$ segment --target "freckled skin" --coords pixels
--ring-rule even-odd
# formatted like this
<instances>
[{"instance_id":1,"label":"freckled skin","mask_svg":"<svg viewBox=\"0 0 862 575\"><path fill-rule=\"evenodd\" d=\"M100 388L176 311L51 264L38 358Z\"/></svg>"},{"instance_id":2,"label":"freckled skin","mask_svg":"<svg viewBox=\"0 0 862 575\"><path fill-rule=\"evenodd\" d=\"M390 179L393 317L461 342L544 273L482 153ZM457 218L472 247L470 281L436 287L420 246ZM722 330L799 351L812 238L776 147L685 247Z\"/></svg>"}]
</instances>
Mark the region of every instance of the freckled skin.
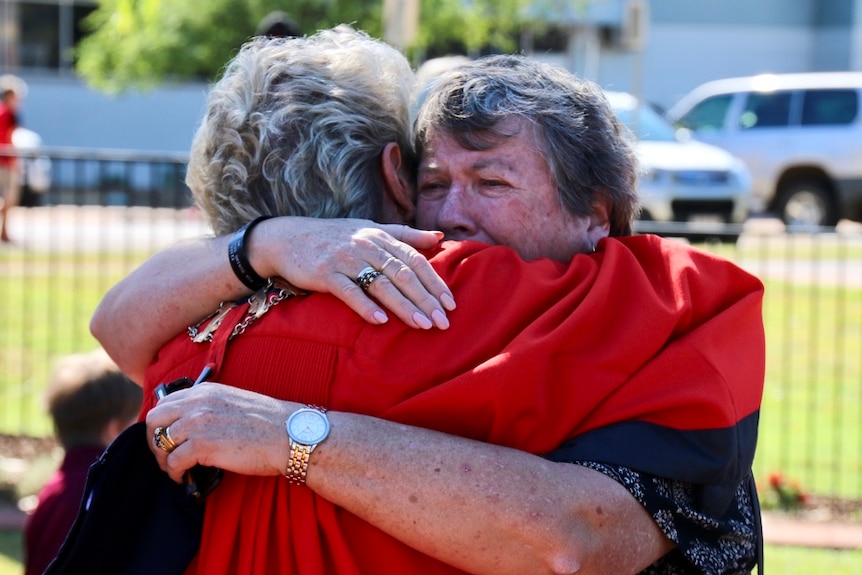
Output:
<instances>
[{"instance_id":1,"label":"freckled skin","mask_svg":"<svg viewBox=\"0 0 862 575\"><path fill-rule=\"evenodd\" d=\"M466 149L445 133L430 133L419 170L417 206L417 227L443 231L448 239L473 240L512 247L526 260L548 257L560 261L569 261L576 252L587 251L591 243L587 234L590 223L589 217L574 216L562 206L546 160L540 151L534 129L519 119L513 119L508 127L518 132L493 148L479 151Z\"/></svg>"}]
</instances>

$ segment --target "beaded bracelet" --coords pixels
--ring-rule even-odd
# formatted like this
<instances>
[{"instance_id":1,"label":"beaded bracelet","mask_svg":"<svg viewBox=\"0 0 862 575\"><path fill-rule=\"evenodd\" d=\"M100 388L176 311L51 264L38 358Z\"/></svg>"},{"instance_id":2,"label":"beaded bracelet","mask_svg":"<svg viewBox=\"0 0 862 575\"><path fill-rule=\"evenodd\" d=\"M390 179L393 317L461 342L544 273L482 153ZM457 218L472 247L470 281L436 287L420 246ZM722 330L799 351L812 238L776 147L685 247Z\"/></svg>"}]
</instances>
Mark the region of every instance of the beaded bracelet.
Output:
<instances>
[{"instance_id":1,"label":"beaded bracelet","mask_svg":"<svg viewBox=\"0 0 862 575\"><path fill-rule=\"evenodd\" d=\"M262 277L255 272L248 258L246 251L246 243L251 232L257 224L275 216L261 216L251 221L246 223L235 232L230 241L228 247L228 256L231 267L237 278L247 287L253 291L257 291L268 285L268 280Z\"/></svg>"}]
</instances>

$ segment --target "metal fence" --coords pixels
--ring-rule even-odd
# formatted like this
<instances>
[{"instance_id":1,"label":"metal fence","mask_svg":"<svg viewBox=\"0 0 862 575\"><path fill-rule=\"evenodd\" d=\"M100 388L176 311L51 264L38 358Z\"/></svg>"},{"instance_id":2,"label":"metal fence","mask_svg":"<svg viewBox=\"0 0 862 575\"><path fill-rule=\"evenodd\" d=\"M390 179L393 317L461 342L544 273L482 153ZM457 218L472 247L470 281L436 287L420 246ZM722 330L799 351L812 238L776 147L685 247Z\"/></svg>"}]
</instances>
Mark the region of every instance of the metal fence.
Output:
<instances>
[{"instance_id":1,"label":"metal fence","mask_svg":"<svg viewBox=\"0 0 862 575\"><path fill-rule=\"evenodd\" d=\"M54 360L65 354L92 350L97 344L89 335L88 321L103 292L153 252L183 238L207 233L207 229L192 207L183 180L185 157L176 156L43 149L27 159L49 158L52 172L51 190L27 196L27 207L18 208L10 215L10 232L15 243L0 248L0 433L18 435L46 435L52 432L40 400ZM763 279L767 289L764 316L767 333L767 376L761 420L761 433L755 471L761 482L770 474L781 473L807 490L823 496L862 499L862 226L844 222L837 228L788 230L774 219L753 219L740 226L713 227L640 223L637 230L685 237L730 258ZM125 329L133 329L147 318L129 317Z\"/></svg>"}]
</instances>

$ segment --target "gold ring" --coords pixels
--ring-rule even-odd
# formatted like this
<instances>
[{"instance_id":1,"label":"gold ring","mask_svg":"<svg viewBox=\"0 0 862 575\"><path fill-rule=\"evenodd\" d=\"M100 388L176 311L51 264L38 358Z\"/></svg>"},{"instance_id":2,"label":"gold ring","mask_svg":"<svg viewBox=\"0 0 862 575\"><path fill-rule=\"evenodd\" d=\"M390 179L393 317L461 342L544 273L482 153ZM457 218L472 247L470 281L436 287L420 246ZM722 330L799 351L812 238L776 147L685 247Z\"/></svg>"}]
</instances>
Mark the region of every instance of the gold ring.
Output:
<instances>
[{"instance_id":1,"label":"gold ring","mask_svg":"<svg viewBox=\"0 0 862 575\"><path fill-rule=\"evenodd\" d=\"M398 260L394 256L390 256L383 264L379 269L380 272L383 273L386 267L391 263Z\"/></svg>"},{"instance_id":2,"label":"gold ring","mask_svg":"<svg viewBox=\"0 0 862 575\"><path fill-rule=\"evenodd\" d=\"M154 430L153 441L155 446L160 449L169 454L176 449L177 445L174 440L170 437L169 426L167 427L158 427Z\"/></svg>"},{"instance_id":3,"label":"gold ring","mask_svg":"<svg viewBox=\"0 0 862 575\"><path fill-rule=\"evenodd\" d=\"M355 282L359 287L366 291L370 288L371 284L381 275L381 272L371 267L365 267L357 276Z\"/></svg>"}]
</instances>

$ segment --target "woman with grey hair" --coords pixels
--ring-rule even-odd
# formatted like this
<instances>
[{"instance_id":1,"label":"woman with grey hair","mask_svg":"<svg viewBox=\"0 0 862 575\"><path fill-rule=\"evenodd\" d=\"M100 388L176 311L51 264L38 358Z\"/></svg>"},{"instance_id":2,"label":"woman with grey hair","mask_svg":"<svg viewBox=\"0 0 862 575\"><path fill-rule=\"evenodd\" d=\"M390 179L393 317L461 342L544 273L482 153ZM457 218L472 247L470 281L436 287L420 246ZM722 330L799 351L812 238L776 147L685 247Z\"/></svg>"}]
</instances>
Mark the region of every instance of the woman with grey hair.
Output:
<instances>
[{"instance_id":1,"label":"woman with grey hair","mask_svg":"<svg viewBox=\"0 0 862 575\"><path fill-rule=\"evenodd\" d=\"M514 135L519 128L533 127L537 151L545 157L560 200L567 211L577 216L590 216L598 203L609 207L610 236L626 236L632 234L632 223L638 211L637 182L637 162L631 142L632 136L615 115L597 84L581 80L559 68L532 59L507 56L492 56L477 62L465 63L451 69L442 79L444 88L436 89L432 85L425 93L415 123L418 154L423 157L432 135L446 134L467 150L487 149ZM512 125L514 118L521 121L519 126Z\"/></svg>"},{"instance_id":2,"label":"woman with grey hair","mask_svg":"<svg viewBox=\"0 0 862 575\"><path fill-rule=\"evenodd\" d=\"M193 141L186 180L197 206L202 210L216 235L231 233L253 219L263 215L302 216L320 218L358 218L396 222L394 214L386 214L381 190L385 188L380 160L385 145L398 147L406 176L412 176L415 161L408 122L408 105L416 82L408 62L392 47L342 26L304 39L275 40L259 38L245 45L227 67L221 80L211 88L207 102L207 111Z\"/></svg>"}]
</instances>

